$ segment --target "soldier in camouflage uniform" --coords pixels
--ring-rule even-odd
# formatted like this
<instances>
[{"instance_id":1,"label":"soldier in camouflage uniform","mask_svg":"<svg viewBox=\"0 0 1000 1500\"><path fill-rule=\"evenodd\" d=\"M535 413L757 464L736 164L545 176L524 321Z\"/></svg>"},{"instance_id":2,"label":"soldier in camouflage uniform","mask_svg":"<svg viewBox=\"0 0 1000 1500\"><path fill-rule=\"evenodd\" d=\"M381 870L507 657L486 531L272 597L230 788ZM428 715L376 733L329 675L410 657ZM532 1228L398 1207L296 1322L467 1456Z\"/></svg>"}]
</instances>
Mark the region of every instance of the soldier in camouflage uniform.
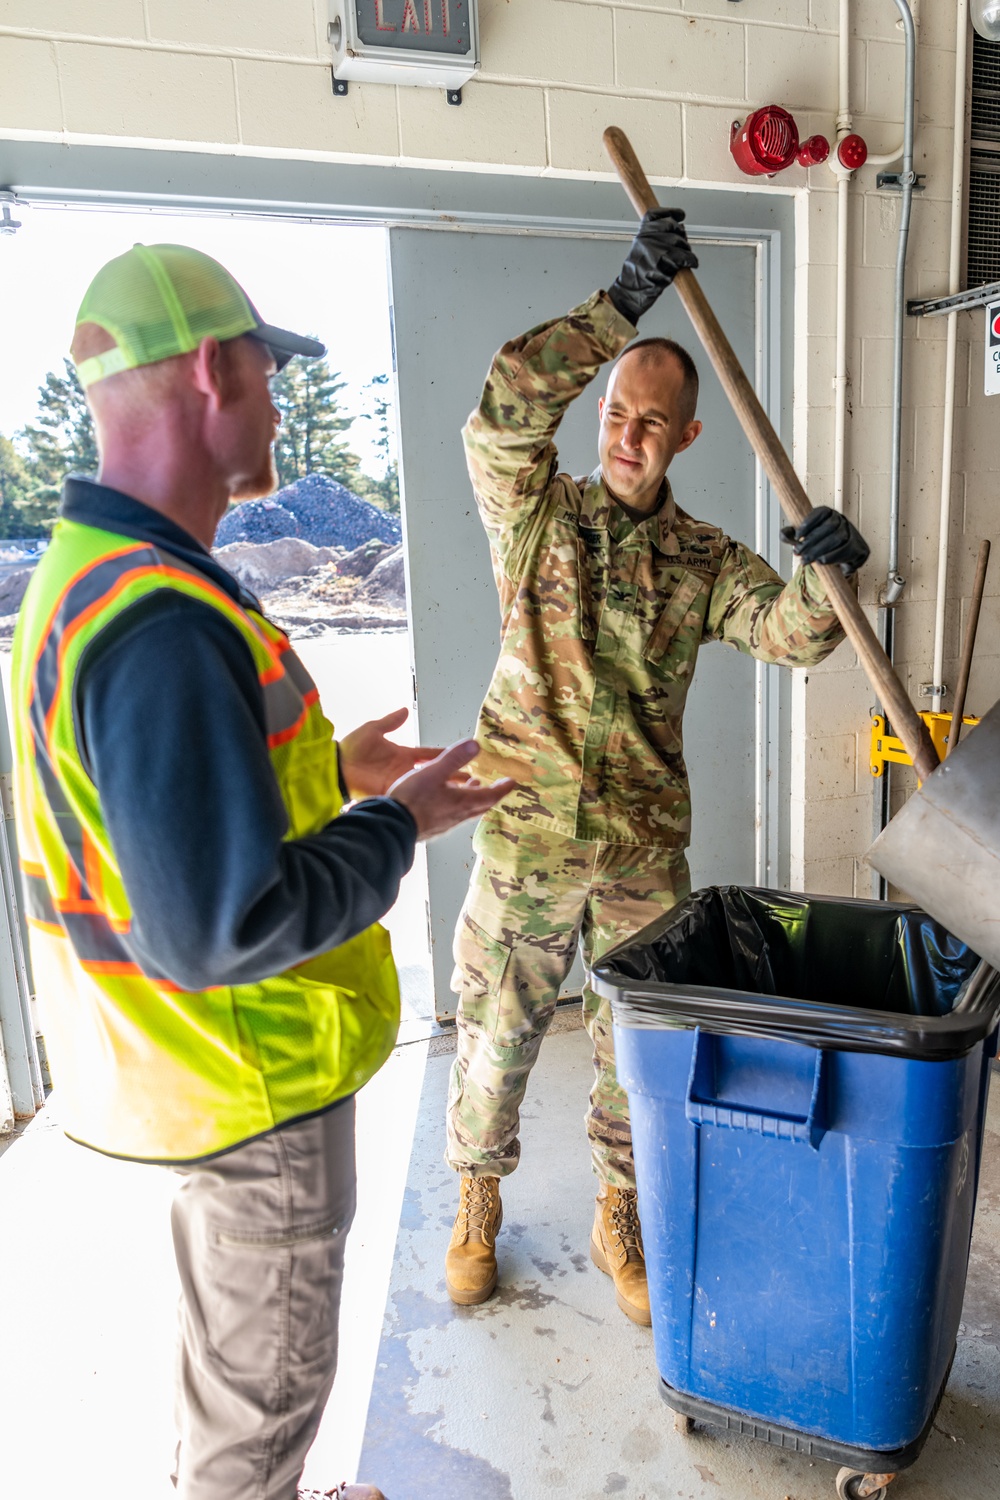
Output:
<instances>
[{"instance_id":1,"label":"soldier in camouflage uniform","mask_svg":"<svg viewBox=\"0 0 1000 1500\"><path fill-rule=\"evenodd\" d=\"M495 1240L502 1216L498 1181L518 1165L518 1106L579 942L588 965L688 894L689 790L682 749L682 716L699 649L707 641L722 641L765 661L807 666L824 660L843 635L814 567L802 566L787 585L749 548L680 510L665 477L671 459L697 439L697 374L688 354L668 340L641 342L615 366L601 412L600 467L587 479L560 473L553 438L569 403L635 338L637 320L682 266L697 265L675 210L646 216L619 279L572 312L505 345L494 360L482 396L463 433L475 496L489 537L503 620L500 657L481 713L477 775L516 778L520 789L484 818L475 836L476 864L455 939L458 1046L448 1105L448 1163L461 1174L459 1211L445 1265L449 1294L460 1304L484 1301L497 1285ZM636 1322L650 1321L626 1096L616 1080L610 1010L588 987L582 1002L597 1071L586 1122L600 1188L590 1254L613 1278L620 1308ZM857 567L868 549L845 518L823 509L812 514L796 547L805 557Z\"/></svg>"}]
</instances>

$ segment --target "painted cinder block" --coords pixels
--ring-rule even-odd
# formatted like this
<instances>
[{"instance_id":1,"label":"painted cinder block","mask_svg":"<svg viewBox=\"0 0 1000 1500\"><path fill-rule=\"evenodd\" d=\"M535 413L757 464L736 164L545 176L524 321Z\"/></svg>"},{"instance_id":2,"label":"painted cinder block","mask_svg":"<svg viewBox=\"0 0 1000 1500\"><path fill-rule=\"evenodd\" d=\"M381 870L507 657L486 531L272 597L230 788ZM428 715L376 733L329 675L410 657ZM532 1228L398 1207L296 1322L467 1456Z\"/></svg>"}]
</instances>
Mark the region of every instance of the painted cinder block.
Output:
<instances>
[{"instance_id":1,"label":"painted cinder block","mask_svg":"<svg viewBox=\"0 0 1000 1500\"><path fill-rule=\"evenodd\" d=\"M767 3L754 5L748 15L738 17L749 25L767 23L777 27L819 27L819 22L810 14L817 4L817 0L766 0ZM679 6L674 0L655 0L663 9L676 9L701 15L718 16L731 20L734 14L732 0L680 0Z\"/></svg>"},{"instance_id":2,"label":"painted cinder block","mask_svg":"<svg viewBox=\"0 0 1000 1500\"><path fill-rule=\"evenodd\" d=\"M837 735L815 736L810 742L809 792L812 797L818 799L837 799L856 795L855 759L857 735L850 732Z\"/></svg>"},{"instance_id":3,"label":"painted cinder block","mask_svg":"<svg viewBox=\"0 0 1000 1500\"><path fill-rule=\"evenodd\" d=\"M0 28L36 30L46 33L66 33L100 38L141 39L146 36L143 0L0 0Z\"/></svg>"},{"instance_id":4,"label":"painted cinder block","mask_svg":"<svg viewBox=\"0 0 1000 1500\"><path fill-rule=\"evenodd\" d=\"M346 96L334 96L330 67L240 58L235 64L239 104L241 140L245 145L305 152L358 153L361 142L366 156L395 158L398 154L398 126L395 88L388 85L352 83Z\"/></svg>"},{"instance_id":5,"label":"painted cinder block","mask_svg":"<svg viewBox=\"0 0 1000 1500\"><path fill-rule=\"evenodd\" d=\"M865 793L833 798L815 797L807 780L807 793L810 797L810 804L806 812L806 835L814 852L812 858L817 860L850 859L864 851L871 841L871 796ZM814 780L814 767L810 767L809 781Z\"/></svg>"},{"instance_id":6,"label":"painted cinder block","mask_svg":"<svg viewBox=\"0 0 1000 1500\"><path fill-rule=\"evenodd\" d=\"M47 41L0 35L0 128L23 130L58 131L63 127L56 57L54 45Z\"/></svg>"},{"instance_id":7,"label":"painted cinder block","mask_svg":"<svg viewBox=\"0 0 1000 1500\"><path fill-rule=\"evenodd\" d=\"M549 91L549 128L550 162L553 167L568 171L609 172L611 167L602 139L604 129L612 123L626 132L650 178L680 178L683 170L683 148L681 106L673 101L636 99L613 95L554 89Z\"/></svg>"},{"instance_id":8,"label":"painted cinder block","mask_svg":"<svg viewBox=\"0 0 1000 1500\"><path fill-rule=\"evenodd\" d=\"M746 105L730 106L704 105L685 101L682 106L684 133L684 177L692 183L731 184L757 191L763 190L761 183L744 175L736 165L729 148L731 126L734 118L745 116Z\"/></svg>"},{"instance_id":9,"label":"painted cinder block","mask_svg":"<svg viewBox=\"0 0 1000 1500\"><path fill-rule=\"evenodd\" d=\"M569 0L480 0L479 13L483 76L609 87L614 84L613 15L608 8Z\"/></svg>"},{"instance_id":10,"label":"painted cinder block","mask_svg":"<svg viewBox=\"0 0 1000 1500\"><path fill-rule=\"evenodd\" d=\"M218 50L227 53L249 50L277 55L317 57L318 41L313 0L283 0L278 4L263 0L240 0L236 3L208 3L204 0L146 0L149 17L150 39Z\"/></svg>"},{"instance_id":11,"label":"painted cinder block","mask_svg":"<svg viewBox=\"0 0 1000 1500\"><path fill-rule=\"evenodd\" d=\"M77 133L123 137L135 140L180 140L212 145L235 144L238 138L233 68L229 59L163 51L60 42L57 51L63 91L66 129Z\"/></svg>"},{"instance_id":12,"label":"painted cinder block","mask_svg":"<svg viewBox=\"0 0 1000 1500\"><path fill-rule=\"evenodd\" d=\"M747 27L747 87L749 98L755 102L776 102L793 112L803 110L836 112L837 104L837 70L838 54L836 38L827 34L798 31L777 32L768 27Z\"/></svg>"},{"instance_id":13,"label":"painted cinder block","mask_svg":"<svg viewBox=\"0 0 1000 1500\"><path fill-rule=\"evenodd\" d=\"M745 96L745 27L694 15L661 15L647 11L620 10L616 14L617 81L620 88L648 91L692 99L742 101Z\"/></svg>"},{"instance_id":14,"label":"painted cinder block","mask_svg":"<svg viewBox=\"0 0 1000 1500\"><path fill-rule=\"evenodd\" d=\"M855 893L855 860L849 857L808 859L803 866L803 888L807 893L839 897L852 897ZM822 848L822 840L817 838L816 843Z\"/></svg>"},{"instance_id":15,"label":"painted cinder block","mask_svg":"<svg viewBox=\"0 0 1000 1500\"><path fill-rule=\"evenodd\" d=\"M463 89L463 105L459 108L446 106L443 91L422 88L400 88L398 92L402 156L409 160L425 160L450 164L474 162L499 167L540 169L547 165L544 93L535 88L476 82Z\"/></svg>"}]
</instances>

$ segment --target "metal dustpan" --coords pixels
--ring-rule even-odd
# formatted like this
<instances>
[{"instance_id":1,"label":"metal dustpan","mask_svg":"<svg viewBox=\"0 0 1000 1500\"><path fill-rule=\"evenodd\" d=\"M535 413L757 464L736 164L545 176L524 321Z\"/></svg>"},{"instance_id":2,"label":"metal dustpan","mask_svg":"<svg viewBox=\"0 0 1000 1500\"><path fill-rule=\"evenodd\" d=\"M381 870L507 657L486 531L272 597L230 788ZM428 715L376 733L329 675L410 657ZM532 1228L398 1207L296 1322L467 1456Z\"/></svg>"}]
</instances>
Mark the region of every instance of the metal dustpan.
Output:
<instances>
[{"instance_id":1,"label":"metal dustpan","mask_svg":"<svg viewBox=\"0 0 1000 1500\"><path fill-rule=\"evenodd\" d=\"M1000 968L1000 702L923 783L881 833L865 857L877 871L925 909L996 968Z\"/></svg>"},{"instance_id":2,"label":"metal dustpan","mask_svg":"<svg viewBox=\"0 0 1000 1500\"><path fill-rule=\"evenodd\" d=\"M854 591L837 567L818 567L835 610L869 680L874 687L910 757L922 786L877 840L867 856L874 867L993 965L1000 968L1000 705L995 706L967 741L962 741L942 765L925 727L863 612ZM798 525L813 508L790 461L692 271L683 269L673 281L737 416L789 519ZM638 214L655 208L658 202L625 134L614 126L604 132L605 147Z\"/></svg>"}]
</instances>

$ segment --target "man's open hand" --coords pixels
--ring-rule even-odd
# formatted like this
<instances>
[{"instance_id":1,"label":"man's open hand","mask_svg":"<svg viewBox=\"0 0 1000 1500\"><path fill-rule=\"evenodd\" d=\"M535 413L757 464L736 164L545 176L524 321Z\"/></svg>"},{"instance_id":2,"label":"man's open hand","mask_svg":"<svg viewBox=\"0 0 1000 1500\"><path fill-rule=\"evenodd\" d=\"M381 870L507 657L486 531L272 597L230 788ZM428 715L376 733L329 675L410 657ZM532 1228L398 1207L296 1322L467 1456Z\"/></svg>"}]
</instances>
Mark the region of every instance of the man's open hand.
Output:
<instances>
[{"instance_id":1,"label":"man's open hand","mask_svg":"<svg viewBox=\"0 0 1000 1500\"><path fill-rule=\"evenodd\" d=\"M386 738L387 734L401 727L408 717L408 709L401 708L380 719L366 722L339 741L339 756L344 778L352 798L358 798L385 795L394 782L417 766L432 760L440 754L440 748L411 747L400 745Z\"/></svg>"},{"instance_id":2,"label":"man's open hand","mask_svg":"<svg viewBox=\"0 0 1000 1500\"><path fill-rule=\"evenodd\" d=\"M407 773L389 789L389 795L408 808L417 825L419 839L426 840L444 833L468 819L481 816L517 787L516 781L505 778L485 787L461 771L478 754L479 746L475 740L464 740L450 746L429 763Z\"/></svg>"}]
</instances>

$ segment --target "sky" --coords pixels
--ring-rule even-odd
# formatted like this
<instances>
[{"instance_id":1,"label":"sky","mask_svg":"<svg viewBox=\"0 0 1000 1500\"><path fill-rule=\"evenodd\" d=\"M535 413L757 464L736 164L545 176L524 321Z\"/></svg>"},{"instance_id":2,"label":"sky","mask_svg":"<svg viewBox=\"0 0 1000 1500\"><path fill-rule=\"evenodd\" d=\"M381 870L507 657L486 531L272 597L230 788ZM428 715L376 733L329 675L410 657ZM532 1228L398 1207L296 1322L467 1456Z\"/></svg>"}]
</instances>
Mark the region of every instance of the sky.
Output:
<instances>
[{"instance_id":1,"label":"sky","mask_svg":"<svg viewBox=\"0 0 1000 1500\"><path fill-rule=\"evenodd\" d=\"M266 322L316 336L328 346L331 370L339 370L349 383L340 397L348 413L360 413L366 403L362 387L375 375L392 371L385 231L379 227L318 224L227 216L19 206L13 216L23 224L16 234L0 236L0 303L5 346L0 364L0 434L10 436L35 416L38 389L50 369L62 373L80 303L88 282L100 266L135 243L188 243L217 258L235 275ZM358 420L348 434L366 469L381 471L372 444L375 423Z\"/></svg>"}]
</instances>

